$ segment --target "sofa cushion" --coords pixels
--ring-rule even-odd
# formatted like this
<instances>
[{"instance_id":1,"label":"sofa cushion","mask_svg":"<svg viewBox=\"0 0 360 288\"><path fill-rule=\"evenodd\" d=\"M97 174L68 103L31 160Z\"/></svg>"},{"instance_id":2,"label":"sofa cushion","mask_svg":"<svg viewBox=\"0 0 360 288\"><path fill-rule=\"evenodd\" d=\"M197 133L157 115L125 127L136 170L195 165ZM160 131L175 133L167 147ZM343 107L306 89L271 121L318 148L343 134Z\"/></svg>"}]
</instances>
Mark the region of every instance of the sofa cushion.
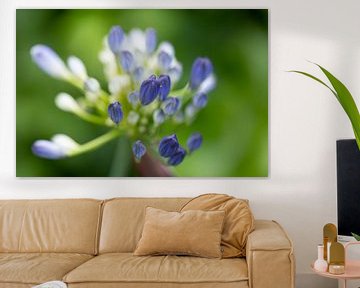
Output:
<instances>
[{"instance_id":1,"label":"sofa cushion","mask_svg":"<svg viewBox=\"0 0 360 288\"><path fill-rule=\"evenodd\" d=\"M92 258L92 255L82 254L60 253L0 253L0 288L3 283L34 284L38 284L53 280L61 280L65 274L66 274L83 263Z\"/></svg>"},{"instance_id":2,"label":"sofa cushion","mask_svg":"<svg viewBox=\"0 0 360 288\"><path fill-rule=\"evenodd\" d=\"M22 252L35 253L46 252L95 254L97 250L97 240L102 201L87 199L65 199L63 200L0 200L0 252Z\"/></svg>"},{"instance_id":3,"label":"sofa cushion","mask_svg":"<svg viewBox=\"0 0 360 288\"><path fill-rule=\"evenodd\" d=\"M145 209L148 206L169 211L179 211L184 204L189 201L189 198L118 198L105 201L103 211L99 248L99 253L133 252L141 236L144 221Z\"/></svg>"},{"instance_id":4,"label":"sofa cushion","mask_svg":"<svg viewBox=\"0 0 360 288\"><path fill-rule=\"evenodd\" d=\"M221 237L225 213L224 211L209 211L193 210L182 212L170 212L150 207L147 207L144 226L141 238L133 255L141 256L148 255L190 255L211 258L221 258L221 251L220 247Z\"/></svg>"},{"instance_id":5,"label":"sofa cushion","mask_svg":"<svg viewBox=\"0 0 360 288\"><path fill-rule=\"evenodd\" d=\"M226 212L224 223L224 228L222 234L221 244L223 252L222 258L241 257L245 257L246 253L246 243L248 235L254 228L254 218L248 204L248 200L237 199L231 196L223 194L204 194L192 199L182 207L181 211L196 210L205 210L214 211L222 210Z\"/></svg>"},{"instance_id":6,"label":"sofa cushion","mask_svg":"<svg viewBox=\"0 0 360 288\"><path fill-rule=\"evenodd\" d=\"M240 258L228 259L212 259L184 256L134 256L130 253L112 253L98 256L78 267L64 277L64 281L68 283L98 283L103 282L114 283L118 282L125 283L158 283L158 288L163 283L227 283L247 281L248 277L247 265L245 260Z\"/></svg>"}]
</instances>

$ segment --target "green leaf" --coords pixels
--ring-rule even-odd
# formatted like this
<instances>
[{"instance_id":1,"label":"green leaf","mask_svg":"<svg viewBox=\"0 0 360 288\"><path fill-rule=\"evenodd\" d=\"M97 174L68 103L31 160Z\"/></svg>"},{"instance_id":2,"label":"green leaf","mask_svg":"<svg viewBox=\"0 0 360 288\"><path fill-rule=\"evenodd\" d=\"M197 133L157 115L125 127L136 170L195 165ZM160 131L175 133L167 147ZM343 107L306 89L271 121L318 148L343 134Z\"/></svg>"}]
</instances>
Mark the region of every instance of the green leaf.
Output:
<instances>
[{"instance_id":1,"label":"green leaf","mask_svg":"<svg viewBox=\"0 0 360 288\"><path fill-rule=\"evenodd\" d=\"M349 119L352 125L357 144L360 151L360 115L358 109L354 100L351 94L344 84L328 71L325 68L315 63L314 64L318 66L328 79L333 87L333 89L328 85L324 82L318 78L308 73L300 71L288 71L304 75L320 83L329 89L335 96L343 108Z\"/></svg>"},{"instance_id":2,"label":"green leaf","mask_svg":"<svg viewBox=\"0 0 360 288\"><path fill-rule=\"evenodd\" d=\"M359 139L360 133L360 115L353 97L345 85L324 68L319 65L317 65L323 72L329 80L337 93L339 101L343 108L347 114L351 122L357 142L359 148L360 150L360 137Z\"/></svg>"},{"instance_id":3,"label":"green leaf","mask_svg":"<svg viewBox=\"0 0 360 288\"><path fill-rule=\"evenodd\" d=\"M358 241L360 241L360 235L353 233L351 233L354 238Z\"/></svg>"},{"instance_id":4,"label":"green leaf","mask_svg":"<svg viewBox=\"0 0 360 288\"><path fill-rule=\"evenodd\" d=\"M292 70L287 72L291 72L301 74L306 76L320 83L329 89L336 97L337 99L338 97L338 96L334 90L324 82L318 78L308 73L296 70Z\"/></svg>"}]
</instances>

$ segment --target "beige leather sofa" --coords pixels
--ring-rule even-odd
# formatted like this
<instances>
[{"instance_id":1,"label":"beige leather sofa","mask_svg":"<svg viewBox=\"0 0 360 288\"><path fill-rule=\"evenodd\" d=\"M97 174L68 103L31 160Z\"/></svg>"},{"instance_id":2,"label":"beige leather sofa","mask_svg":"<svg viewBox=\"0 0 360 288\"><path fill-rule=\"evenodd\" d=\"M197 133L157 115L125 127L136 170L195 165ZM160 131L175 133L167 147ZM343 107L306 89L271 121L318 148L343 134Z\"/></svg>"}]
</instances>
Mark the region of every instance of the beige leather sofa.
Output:
<instances>
[{"instance_id":1,"label":"beige leather sofa","mask_svg":"<svg viewBox=\"0 0 360 288\"><path fill-rule=\"evenodd\" d=\"M188 199L182 198L119 198L102 201L89 199L65 200L0 200L0 288L28 287L51 280L62 280L72 288L112 287L127 288L236 288L248 287L255 288L294 288L294 260L291 242L282 228L276 222L265 220L257 220L255 231L249 235L246 258L222 259L210 259L182 256L149 256L141 257L133 256L132 253L141 235L145 207L150 206L173 211L179 210Z\"/></svg>"}]
</instances>

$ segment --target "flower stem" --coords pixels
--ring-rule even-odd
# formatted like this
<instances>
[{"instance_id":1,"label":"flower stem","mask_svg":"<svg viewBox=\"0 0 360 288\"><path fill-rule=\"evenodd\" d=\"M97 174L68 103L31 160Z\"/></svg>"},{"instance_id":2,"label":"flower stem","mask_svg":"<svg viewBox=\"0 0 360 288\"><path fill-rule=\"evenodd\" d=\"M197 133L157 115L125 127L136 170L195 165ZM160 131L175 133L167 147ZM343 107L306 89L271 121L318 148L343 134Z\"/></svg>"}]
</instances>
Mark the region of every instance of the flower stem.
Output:
<instances>
[{"instance_id":1,"label":"flower stem","mask_svg":"<svg viewBox=\"0 0 360 288\"><path fill-rule=\"evenodd\" d=\"M105 134L86 143L82 145L80 145L76 148L71 151L68 155L70 157L76 156L96 149L110 141L114 139L120 135L122 131L118 129L113 129L111 130Z\"/></svg>"},{"instance_id":2,"label":"flower stem","mask_svg":"<svg viewBox=\"0 0 360 288\"><path fill-rule=\"evenodd\" d=\"M94 115L90 114L85 111L81 110L77 110L79 111L75 111L75 114L80 118L86 121L95 124L100 125L111 126L107 124L106 119L101 118Z\"/></svg>"},{"instance_id":3,"label":"flower stem","mask_svg":"<svg viewBox=\"0 0 360 288\"><path fill-rule=\"evenodd\" d=\"M170 96L182 97L187 95L187 93L188 95L190 91L189 86L189 84L186 84L184 87L177 90L174 90L170 92Z\"/></svg>"}]
</instances>

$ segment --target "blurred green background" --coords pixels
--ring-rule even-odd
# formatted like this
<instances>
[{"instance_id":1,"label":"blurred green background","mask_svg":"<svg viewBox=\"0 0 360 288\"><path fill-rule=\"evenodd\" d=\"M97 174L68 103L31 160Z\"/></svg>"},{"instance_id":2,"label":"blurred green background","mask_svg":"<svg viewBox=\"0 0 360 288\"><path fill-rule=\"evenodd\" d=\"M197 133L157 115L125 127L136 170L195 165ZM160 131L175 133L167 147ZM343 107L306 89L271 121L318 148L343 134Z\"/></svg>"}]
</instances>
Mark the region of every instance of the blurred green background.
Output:
<instances>
[{"instance_id":1,"label":"blurred green background","mask_svg":"<svg viewBox=\"0 0 360 288\"><path fill-rule=\"evenodd\" d=\"M104 81L103 70L98 58L103 39L113 25L120 25L126 32L135 27L143 28L152 27L157 30L159 41L169 40L175 47L177 59L183 64L183 75L179 84L180 88L188 81L193 60L199 56L207 56L212 60L218 81L217 88L209 94L208 106L200 112L195 122L178 133L178 137L181 143L185 144L187 136L194 131L202 132L204 139L203 146L172 171L176 176L214 177L266 177L268 173L268 10L263 10L30 10L17 10L17 46L16 73L17 103L17 122L16 173L18 177L36 176L89 177L124 176L137 176L132 160L130 146L126 139L116 140L95 151L74 158L54 161L38 158L31 153L31 144L38 139L49 139L53 134L65 133L80 143L86 142L104 133L107 129L92 125L56 108L54 98L58 93L63 91L75 96L80 92L68 84L51 78L45 74L32 62L29 52L33 45L41 43L52 47L65 60L70 54L80 57L85 63L90 75L102 81L102 87L107 87Z\"/></svg>"}]
</instances>

